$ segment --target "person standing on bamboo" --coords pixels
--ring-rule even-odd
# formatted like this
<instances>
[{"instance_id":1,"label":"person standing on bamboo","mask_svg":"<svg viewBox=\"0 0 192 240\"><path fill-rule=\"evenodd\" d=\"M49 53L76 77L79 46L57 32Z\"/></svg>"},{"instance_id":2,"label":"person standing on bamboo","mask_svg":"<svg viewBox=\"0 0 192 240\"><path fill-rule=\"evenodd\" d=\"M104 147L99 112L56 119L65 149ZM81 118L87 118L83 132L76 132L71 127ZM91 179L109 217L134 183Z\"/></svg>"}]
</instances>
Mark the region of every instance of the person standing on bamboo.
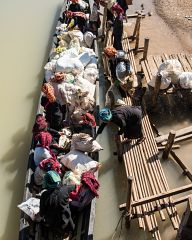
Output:
<instances>
[{"instance_id":1,"label":"person standing on bamboo","mask_svg":"<svg viewBox=\"0 0 192 240\"><path fill-rule=\"evenodd\" d=\"M116 141L120 138L117 136L124 134L124 138L125 138L124 142L129 142L133 139L138 139L137 142L138 144L142 143L145 139L143 135L142 126L142 111L140 106L120 106L111 111L109 108L104 108L99 112L99 116L100 118L103 122L100 126L97 132L96 136L102 133L102 132L106 125L110 123L114 123L116 125L120 128L116 137Z\"/></svg>"},{"instance_id":2,"label":"person standing on bamboo","mask_svg":"<svg viewBox=\"0 0 192 240\"><path fill-rule=\"evenodd\" d=\"M112 9L111 9L113 13L115 18L113 24L113 39L114 39L113 43L113 47L117 50L123 50L122 43L123 27L123 16L124 12L123 10L118 3L115 3L112 7Z\"/></svg>"},{"instance_id":3,"label":"person standing on bamboo","mask_svg":"<svg viewBox=\"0 0 192 240\"><path fill-rule=\"evenodd\" d=\"M99 29L101 24L100 15L103 15L99 12L100 8L100 0L94 0L92 10L91 12L89 21L91 30L93 33L94 34L97 36L98 36L98 29Z\"/></svg>"}]
</instances>

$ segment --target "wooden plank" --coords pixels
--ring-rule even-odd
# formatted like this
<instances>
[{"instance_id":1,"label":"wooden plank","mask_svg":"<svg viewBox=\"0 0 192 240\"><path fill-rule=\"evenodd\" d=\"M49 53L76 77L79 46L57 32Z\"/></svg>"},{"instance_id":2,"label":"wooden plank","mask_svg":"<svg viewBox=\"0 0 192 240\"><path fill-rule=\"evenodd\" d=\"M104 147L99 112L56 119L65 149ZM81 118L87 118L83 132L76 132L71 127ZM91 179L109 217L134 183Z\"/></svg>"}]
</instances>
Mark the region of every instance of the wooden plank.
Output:
<instances>
[{"instance_id":1,"label":"wooden plank","mask_svg":"<svg viewBox=\"0 0 192 240\"><path fill-rule=\"evenodd\" d=\"M191 195L187 195L182 197L172 200L172 202L168 204L170 204L170 207L173 203L173 205L177 205L185 202L188 201L188 200ZM119 205L119 210L121 211L125 210L126 206L126 203ZM167 204L163 204L162 202L161 207L161 209L165 209L167 206ZM157 207L155 207L154 210L154 212L159 211ZM132 217L135 218L135 216Z\"/></svg>"},{"instance_id":2,"label":"wooden plank","mask_svg":"<svg viewBox=\"0 0 192 240\"><path fill-rule=\"evenodd\" d=\"M181 62L184 67L184 68L186 72L190 72L191 71L191 67L188 62L184 54L178 54L180 62Z\"/></svg>"},{"instance_id":3,"label":"wooden plank","mask_svg":"<svg viewBox=\"0 0 192 240\"><path fill-rule=\"evenodd\" d=\"M170 131L168 138L167 143L163 152L162 158L165 159L167 159L174 143L175 135L176 137L176 132L172 130L173 131Z\"/></svg>"},{"instance_id":4,"label":"wooden plank","mask_svg":"<svg viewBox=\"0 0 192 240\"><path fill-rule=\"evenodd\" d=\"M177 54L177 58L181 64L184 71L187 72L188 70L188 68L186 67L184 62L183 61L182 56L181 58L180 54Z\"/></svg>"},{"instance_id":5,"label":"wooden plank","mask_svg":"<svg viewBox=\"0 0 192 240\"><path fill-rule=\"evenodd\" d=\"M192 134L187 134L189 135L186 135L176 138L174 142L176 143L179 142L192 138ZM167 142L166 141L161 143L163 146L166 145Z\"/></svg>"},{"instance_id":6,"label":"wooden plank","mask_svg":"<svg viewBox=\"0 0 192 240\"><path fill-rule=\"evenodd\" d=\"M152 73L147 60L143 62L145 63L145 65L150 77L151 80L152 78Z\"/></svg>"},{"instance_id":7,"label":"wooden plank","mask_svg":"<svg viewBox=\"0 0 192 240\"><path fill-rule=\"evenodd\" d=\"M176 138L190 133L192 132L192 126L188 126L190 127L183 128L176 131ZM160 143L167 140L169 135L170 134L166 134L155 138L156 142L156 143Z\"/></svg>"},{"instance_id":8,"label":"wooden plank","mask_svg":"<svg viewBox=\"0 0 192 240\"><path fill-rule=\"evenodd\" d=\"M151 72L154 77L157 73L158 69L154 61L153 56L148 56L147 61L151 71Z\"/></svg>"},{"instance_id":9,"label":"wooden plank","mask_svg":"<svg viewBox=\"0 0 192 240\"><path fill-rule=\"evenodd\" d=\"M140 206L141 205L151 202L165 198L169 197L182 193L192 190L192 184L188 184L188 185L180 187L170 190L166 191L168 192L161 193L151 196L141 199L138 200L134 202L131 203L132 207Z\"/></svg>"},{"instance_id":10,"label":"wooden plank","mask_svg":"<svg viewBox=\"0 0 192 240\"><path fill-rule=\"evenodd\" d=\"M168 60L170 58L168 54L164 53L163 55L165 60Z\"/></svg>"},{"instance_id":11,"label":"wooden plank","mask_svg":"<svg viewBox=\"0 0 192 240\"><path fill-rule=\"evenodd\" d=\"M145 65L145 61L141 61L141 66L143 71L146 78L147 83L150 82L151 79L150 78L149 74Z\"/></svg>"},{"instance_id":12,"label":"wooden plank","mask_svg":"<svg viewBox=\"0 0 192 240\"><path fill-rule=\"evenodd\" d=\"M186 55L186 58L192 70L192 55Z\"/></svg>"},{"instance_id":13,"label":"wooden plank","mask_svg":"<svg viewBox=\"0 0 192 240\"><path fill-rule=\"evenodd\" d=\"M163 60L162 62L162 57L158 55L154 56L153 56L155 64L156 64L156 65L158 69L161 64L162 64Z\"/></svg>"},{"instance_id":14,"label":"wooden plank","mask_svg":"<svg viewBox=\"0 0 192 240\"><path fill-rule=\"evenodd\" d=\"M182 161L175 153L176 152L171 151L171 153L170 151L171 155L173 158L182 169L183 170L185 175L192 181L192 174L191 173Z\"/></svg>"}]
</instances>

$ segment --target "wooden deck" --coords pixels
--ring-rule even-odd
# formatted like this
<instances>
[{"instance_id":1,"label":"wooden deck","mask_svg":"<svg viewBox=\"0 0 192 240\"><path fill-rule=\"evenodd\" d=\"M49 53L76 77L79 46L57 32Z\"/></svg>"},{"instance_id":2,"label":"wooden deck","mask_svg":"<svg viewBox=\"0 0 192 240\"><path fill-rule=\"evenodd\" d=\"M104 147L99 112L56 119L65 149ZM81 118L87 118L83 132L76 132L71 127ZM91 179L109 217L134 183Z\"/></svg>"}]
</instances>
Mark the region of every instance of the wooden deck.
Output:
<instances>
[{"instance_id":1,"label":"wooden deck","mask_svg":"<svg viewBox=\"0 0 192 240\"><path fill-rule=\"evenodd\" d=\"M172 59L178 59L182 65L183 71L192 72L192 54L184 54L180 53L178 54L169 54L171 55L166 54L153 56L148 56L146 60L142 61L141 62L142 69L145 75L147 83L148 82L150 82L152 78L152 76L155 76L158 70L158 68L165 60Z\"/></svg>"},{"instance_id":2,"label":"wooden deck","mask_svg":"<svg viewBox=\"0 0 192 240\"><path fill-rule=\"evenodd\" d=\"M120 147L128 180L128 193L131 192L130 196L128 196L127 203L120 205L120 210L125 209L126 215L129 219L138 218L140 228L149 230L154 238L155 239L160 240L161 238L156 217L156 213L159 212L161 220L165 221L165 209L175 230L179 229L180 220L175 205L187 200L187 196L181 199L173 200L171 196L187 191L192 190L192 184L183 187L170 190L167 180L165 175L158 155L159 153L150 122L145 109L143 109L143 116L142 123L144 135L146 138L144 142L140 144L136 144L136 140L132 140L131 144L119 144L118 147ZM140 62L148 83L151 79L153 74L157 73L158 66L166 59L173 58L171 59L178 58L182 65L184 71L192 71L192 55L176 54L178 55L168 55L164 54L161 56L150 56L145 60ZM129 59L136 75L137 71L134 54L130 47L128 36L124 32L123 41L123 48L126 53L127 59ZM106 77L112 82L108 60L103 53L103 60ZM127 93L127 96L123 99L127 105L138 105ZM108 37L108 41L106 42L106 46L112 46L111 37ZM120 140L124 140L122 135ZM130 185L130 179L134 179L132 180ZM110 31L107 35L110 36Z\"/></svg>"}]
</instances>

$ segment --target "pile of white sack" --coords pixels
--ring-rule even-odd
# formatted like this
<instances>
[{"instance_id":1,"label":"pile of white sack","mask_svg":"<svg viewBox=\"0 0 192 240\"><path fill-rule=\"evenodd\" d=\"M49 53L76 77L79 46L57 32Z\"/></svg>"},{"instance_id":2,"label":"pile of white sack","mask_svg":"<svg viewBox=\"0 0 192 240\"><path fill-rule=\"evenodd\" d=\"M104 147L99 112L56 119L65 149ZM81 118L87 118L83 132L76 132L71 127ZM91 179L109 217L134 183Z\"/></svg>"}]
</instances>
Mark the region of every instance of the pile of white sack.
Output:
<instances>
[{"instance_id":1,"label":"pile of white sack","mask_svg":"<svg viewBox=\"0 0 192 240\"><path fill-rule=\"evenodd\" d=\"M163 90L167 89L170 85L171 84L176 84L180 86L181 88L186 89L192 89L192 72L183 72L182 66L178 59L168 59L170 60L166 60L159 66L157 74L153 76L151 81L148 84L153 87L155 87L155 84L156 76L160 74L162 76L160 89Z\"/></svg>"},{"instance_id":2,"label":"pile of white sack","mask_svg":"<svg viewBox=\"0 0 192 240\"><path fill-rule=\"evenodd\" d=\"M89 111L93 110L94 105L95 101L95 83L98 76L97 60L95 52L91 49L95 36L90 32L85 32L84 34L79 30L65 31L66 25L62 24L56 29L60 29L59 34L61 34L57 36L59 42L59 46L52 51L51 57L49 62L44 66L45 72L45 80L50 83L53 87L55 92L55 96L61 105L68 104L70 109L71 113L75 111L76 107L81 108L85 111ZM51 80L57 72L63 72L65 75L65 80L60 84L53 82L52 84Z\"/></svg>"}]
</instances>

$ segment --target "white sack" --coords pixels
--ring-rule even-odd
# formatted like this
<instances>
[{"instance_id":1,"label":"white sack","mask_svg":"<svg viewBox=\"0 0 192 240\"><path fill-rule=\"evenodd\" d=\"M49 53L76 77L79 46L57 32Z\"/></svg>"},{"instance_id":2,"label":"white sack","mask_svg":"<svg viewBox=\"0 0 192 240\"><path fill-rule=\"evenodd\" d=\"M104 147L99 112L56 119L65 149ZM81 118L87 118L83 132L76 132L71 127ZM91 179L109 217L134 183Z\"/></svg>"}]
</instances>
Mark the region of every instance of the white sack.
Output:
<instances>
[{"instance_id":1,"label":"white sack","mask_svg":"<svg viewBox=\"0 0 192 240\"><path fill-rule=\"evenodd\" d=\"M63 179L63 185L80 185L81 181L81 176L80 174L76 174L71 171L67 171L64 176Z\"/></svg>"},{"instance_id":2,"label":"white sack","mask_svg":"<svg viewBox=\"0 0 192 240\"><path fill-rule=\"evenodd\" d=\"M36 198L32 198L34 197L30 198L26 201L18 205L17 207L30 217L33 220L35 220L36 214L39 213L40 209L40 199Z\"/></svg>"},{"instance_id":3,"label":"white sack","mask_svg":"<svg viewBox=\"0 0 192 240\"><path fill-rule=\"evenodd\" d=\"M62 57L57 60L56 65L56 72L72 73L72 74L76 75L80 73L84 70L84 67L80 60L77 58L70 58L70 57L66 55Z\"/></svg>"},{"instance_id":4,"label":"white sack","mask_svg":"<svg viewBox=\"0 0 192 240\"><path fill-rule=\"evenodd\" d=\"M91 82L79 76L79 77L76 78L76 80L75 85L80 87L80 88L84 90L82 91L88 92L88 97L93 98L94 98L96 85L91 83Z\"/></svg>"},{"instance_id":5,"label":"white sack","mask_svg":"<svg viewBox=\"0 0 192 240\"><path fill-rule=\"evenodd\" d=\"M80 60L84 67L91 61L91 57L90 57L89 53L85 52L83 53L81 53L78 57L79 61Z\"/></svg>"},{"instance_id":6,"label":"white sack","mask_svg":"<svg viewBox=\"0 0 192 240\"><path fill-rule=\"evenodd\" d=\"M98 69L92 68L86 68L84 71L83 76L85 79L94 84L95 84L95 82L99 75Z\"/></svg>"},{"instance_id":7,"label":"white sack","mask_svg":"<svg viewBox=\"0 0 192 240\"><path fill-rule=\"evenodd\" d=\"M97 152L103 149L98 142L91 137L90 136L89 134L81 133L77 134L73 134L72 139L71 145L74 149L85 152Z\"/></svg>"},{"instance_id":8,"label":"white sack","mask_svg":"<svg viewBox=\"0 0 192 240\"><path fill-rule=\"evenodd\" d=\"M188 89L192 89L192 72L184 72L180 74L179 77L179 81L181 88Z\"/></svg>"},{"instance_id":9,"label":"white sack","mask_svg":"<svg viewBox=\"0 0 192 240\"><path fill-rule=\"evenodd\" d=\"M162 77L163 78L168 80L169 81L170 79L173 84L177 84L179 80L179 75L183 72L181 64L178 59L168 59L170 60L166 60L159 66L157 74L160 74Z\"/></svg>"},{"instance_id":10,"label":"white sack","mask_svg":"<svg viewBox=\"0 0 192 240\"><path fill-rule=\"evenodd\" d=\"M160 89L163 90L167 89L170 85L171 83L171 78L167 77L168 78L163 78L162 76L161 82ZM155 86L156 76L153 76L152 79L148 84L152 87L154 88Z\"/></svg>"},{"instance_id":11,"label":"white sack","mask_svg":"<svg viewBox=\"0 0 192 240\"><path fill-rule=\"evenodd\" d=\"M70 169L75 173L77 174L81 174L84 172L91 170L97 170L98 166L99 168L99 163L95 161L85 154L83 152L75 150L71 150L70 152L62 157L61 162L63 165Z\"/></svg>"},{"instance_id":12,"label":"white sack","mask_svg":"<svg viewBox=\"0 0 192 240\"><path fill-rule=\"evenodd\" d=\"M49 150L45 149L47 148L40 147L36 147L34 153L34 161L36 166L38 166L41 161L48 158L51 158L51 154L50 154Z\"/></svg>"}]
</instances>

